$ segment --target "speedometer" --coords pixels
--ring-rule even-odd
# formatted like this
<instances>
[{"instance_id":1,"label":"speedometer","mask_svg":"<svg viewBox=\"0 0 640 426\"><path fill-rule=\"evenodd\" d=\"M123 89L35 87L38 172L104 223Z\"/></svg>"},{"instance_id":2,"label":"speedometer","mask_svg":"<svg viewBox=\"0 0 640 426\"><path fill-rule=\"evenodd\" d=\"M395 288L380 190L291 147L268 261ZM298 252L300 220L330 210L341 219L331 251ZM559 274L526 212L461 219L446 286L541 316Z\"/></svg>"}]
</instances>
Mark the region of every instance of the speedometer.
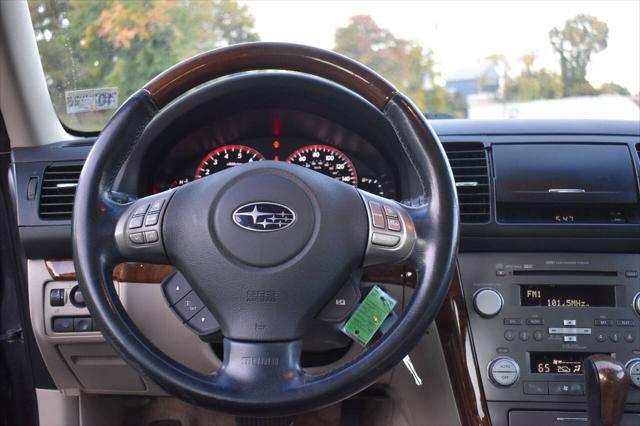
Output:
<instances>
[{"instance_id":1,"label":"speedometer","mask_svg":"<svg viewBox=\"0 0 640 426\"><path fill-rule=\"evenodd\" d=\"M346 183L357 187L358 180L355 168L353 164L345 154L335 148L324 145L309 145L301 148L292 153L287 159L287 162L305 167Z\"/></svg>"},{"instance_id":2,"label":"speedometer","mask_svg":"<svg viewBox=\"0 0 640 426\"><path fill-rule=\"evenodd\" d=\"M196 179L202 178L223 170L227 168L251 162L265 160L264 156L254 149L243 145L226 145L215 149L205 156L196 169L195 174Z\"/></svg>"}]
</instances>

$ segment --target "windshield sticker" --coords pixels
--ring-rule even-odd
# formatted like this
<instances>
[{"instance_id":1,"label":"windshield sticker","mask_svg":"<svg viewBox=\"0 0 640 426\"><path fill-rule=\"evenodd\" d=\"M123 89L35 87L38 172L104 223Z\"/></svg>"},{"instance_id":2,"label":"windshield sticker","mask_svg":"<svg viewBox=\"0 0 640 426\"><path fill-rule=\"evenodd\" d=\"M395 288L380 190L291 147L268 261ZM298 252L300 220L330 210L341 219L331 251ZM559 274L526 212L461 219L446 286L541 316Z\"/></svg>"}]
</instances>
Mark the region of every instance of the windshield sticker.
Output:
<instances>
[{"instance_id":1,"label":"windshield sticker","mask_svg":"<svg viewBox=\"0 0 640 426\"><path fill-rule=\"evenodd\" d=\"M118 87L108 87L106 88L87 89L81 90L65 91L66 105L66 110L68 114L73 114L77 113L113 109L117 108L118 102Z\"/></svg>"}]
</instances>

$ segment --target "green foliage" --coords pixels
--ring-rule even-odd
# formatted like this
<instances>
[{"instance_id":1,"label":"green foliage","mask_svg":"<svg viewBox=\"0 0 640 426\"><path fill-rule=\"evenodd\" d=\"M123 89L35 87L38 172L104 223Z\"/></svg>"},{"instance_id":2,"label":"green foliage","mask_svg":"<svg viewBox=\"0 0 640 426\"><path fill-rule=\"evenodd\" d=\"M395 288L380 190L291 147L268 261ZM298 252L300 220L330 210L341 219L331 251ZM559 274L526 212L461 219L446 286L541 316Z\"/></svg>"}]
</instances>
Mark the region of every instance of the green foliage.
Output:
<instances>
[{"instance_id":1,"label":"green foliage","mask_svg":"<svg viewBox=\"0 0 640 426\"><path fill-rule=\"evenodd\" d=\"M562 83L561 76L554 72L549 71L544 68L537 70L534 65L536 60L536 54L532 52L521 57L522 67L522 73L513 79L509 78L506 83L506 88L505 99L521 101L527 101L539 99L553 99L562 97Z\"/></svg>"},{"instance_id":2,"label":"green foliage","mask_svg":"<svg viewBox=\"0 0 640 426\"><path fill-rule=\"evenodd\" d=\"M335 45L334 50L368 66L391 81L400 90L412 99L418 107L425 111L459 113L459 111L454 111L455 105L444 88L436 84L436 74L434 70L434 61L432 51L424 49L416 42L398 38L386 29L380 28L374 20L368 15L360 15L351 17L348 25L337 29L335 33Z\"/></svg>"},{"instance_id":3,"label":"green foliage","mask_svg":"<svg viewBox=\"0 0 640 426\"><path fill-rule=\"evenodd\" d=\"M628 89L616 83L612 82L609 82L604 84L599 88L599 92L605 94L616 94L626 96L630 96L630 93Z\"/></svg>"},{"instance_id":4,"label":"green foliage","mask_svg":"<svg viewBox=\"0 0 640 426\"><path fill-rule=\"evenodd\" d=\"M590 86L586 78L587 68L593 54L600 52L607 48L608 34L608 28L607 24L590 15L580 14L566 21L563 29L553 28L548 35L552 46L560 60L564 96L587 94L591 92Z\"/></svg>"},{"instance_id":5,"label":"green foliage","mask_svg":"<svg viewBox=\"0 0 640 426\"><path fill-rule=\"evenodd\" d=\"M241 6L234 0L177 0L137 1L115 0L104 1L80 0L36 0L30 2L31 14L40 53L53 101L59 111L64 111L64 92L68 90L112 86L118 87L121 102L156 75L183 59L200 52L228 44L259 40L258 35L253 31L254 20L245 6ZM63 121L70 127L83 130L99 130L112 112L96 112L68 115L60 114Z\"/></svg>"}]
</instances>

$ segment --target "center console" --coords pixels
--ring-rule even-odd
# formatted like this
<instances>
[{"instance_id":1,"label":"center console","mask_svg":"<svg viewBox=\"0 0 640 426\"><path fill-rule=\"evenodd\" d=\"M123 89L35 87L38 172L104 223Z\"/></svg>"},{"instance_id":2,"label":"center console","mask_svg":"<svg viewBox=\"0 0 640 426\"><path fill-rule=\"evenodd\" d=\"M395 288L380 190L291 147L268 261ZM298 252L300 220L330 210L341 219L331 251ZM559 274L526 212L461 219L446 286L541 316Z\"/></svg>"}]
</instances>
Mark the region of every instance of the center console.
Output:
<instances>
[{"instance_id":1,"label":"center console","mask_svg":"<svg viewBox=\"0 0 640 426\"><path fill-rule=\"evenodd\" d=\"M509 414L497 418L514 418L509 425L519 426L517 410L530 410L535 407L558 410L551 413L581 406L586 401L582 361L591 354L608 354L626 364L631 381L627 404L640 404L640 255L626 254L482 253L466 253L459 256L459 272L468 313L472 339L489 409L494 402L501 407L508 407ZM503 423L491 416L494 426ZM632 424L639 424L640 414Z\"/></svg>"}]
</instances>

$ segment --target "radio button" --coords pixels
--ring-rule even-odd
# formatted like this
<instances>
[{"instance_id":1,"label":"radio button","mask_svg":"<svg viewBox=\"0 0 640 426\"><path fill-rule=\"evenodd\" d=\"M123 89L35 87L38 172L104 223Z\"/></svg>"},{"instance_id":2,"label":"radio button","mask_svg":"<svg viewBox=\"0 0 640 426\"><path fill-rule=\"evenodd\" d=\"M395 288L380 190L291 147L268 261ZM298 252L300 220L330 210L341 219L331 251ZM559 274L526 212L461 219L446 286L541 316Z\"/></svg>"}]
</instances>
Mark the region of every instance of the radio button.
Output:
<instances>
[{"instance_id":1,"label":"radio button","mask_svg":"<svg viewBox=\"0 0 640 426\"><path fill-rule=\"evenodd\" d=\"M504 321L504 325L509 325L511 326L520 325L522 324L522 320L519 318L505 318Z\"/></svg>"},{"instance_id":2,"label":"radio button","mask_svg":"<svg viewBox=\"0 0 640 426\"><path fill-rule=\"evenodd\" d=\"M629 343L633 343L635 339L635 338L632 332L625 332L623 336L625 342Z\"/></svg>"},{"instance_id":3,"label":"radio button","mask_svg":"<svg viewBox=\"0 0 640 426\"><path fill-rule=\"evenodd\" d=\"M479 315L485 318L490 318L496 316L501 310L503 306L503 300L501 295L496 289L480 289L475 294L473 298L474 308Z\"/></svg>"},{"instance_id":4,"label":"radio button","mask_svg":"<svg viewBox=\"0 0 640 426\"><path fill-rule=\"evenodd\" d=\"M627 327L631 327L635 326L635 322L634 320L626 319L619 319L615 321L617 326Z\"/></svg>"},{"instance_id":5,"label":"radio button","mask_svg":"<svg viewBox=\"0 0 640 426\"><path fill-rule=\"evenodd\" d=\"M638 276L638 271L636 270L629 270L625 271L625 277L628 278L637 278Z\"/></svg>"},{"instance_id":6,"label":"radio button","mask_svg":"<svg viewBox=\"0 0 640 426\"><path fill-rule=\"evenodd\" d=\"M611 319L595 319L594 322L594 326L613 326L613 320Z\"/></svg>"},{"instance_id":7,"label":"radio button","mask_svg":"<svg viewBox=\"0 0 640 426\"><path fill-rule=\"evenodd\" d=\"M548 382L524 382L524 394L533 395L548 395L549 393Z\"/></svg>"},{"instance_id":8,"label":"radio button","mask_svg":"<svg viewBox=\"0 0 640 426\"><path fill-rule=\"evenodd\" d=\"M544 320L541 318L529 318L526 320L526 324L529 325L544 325Z\"/></svg>"},{"instance_id":9,"label":"radio button","mask_svg":"<svg viewBox=\"0 0 640 426\"><path fill-rule=\"evenodd\" d=\"M530 336L529 332L522 330L519 334L519 339L524 342L528 341L530 337Z\"/></svg>"},{"instance_id":10,"label":"radio button","mask_svg":"<svg viewBox=\"0 0 640 426\"><path fill-rule=\"evenodd\" d=\"M607 340L607 336L606 333L600 332L599 331L596 335L596 340L601 343L606 341Z\"/></svg>"},{"instance_id":11,"label":"radio button","mask_svg":"<svg viewBox=\"0 0 640 426\"><path fill-rule=\"evenodd\" d=\"M542 331L538 330L536 331L534 331L533 336L534 340L538 341L542 341L544 338L544 334Z\"/></svg>"},{"instance_id":12,"label":"radio button","mask_svg":"<svg viewBox=\"0 0 640 426\"><path fill-rule=\"evenodd\" d=\"M506 330L504 334L504 338L508 341L512 341L515 339L516 335L516 333L512 330Z\"/></svg>"},{"instance_id":13,"label":"radio button","mask_svg":"<svg viewBox=\"0 0 640 426\"><path fill-rule=\"evenodd\" d=\"M577 324L576 320L563 320L563 325L566 326L576 326Z\"/></svg>"},{"instance_id":14,"label":"radio button","mask_svg":"<svg viewBox=\"0 0 640 426\"><path fill-rule=\"evenodd\" d=\"M565 344L566 343L576 343L577 341L577 336L564 336L563 340Z\"/></svg>"},{"instance_id":15,"label":"radio button","mask_svg":"<svg viewBox=\"0 0 640 426\"><path fill-rule=\"evenodd\" d=\"M611 332L609 336L610 340L614 343L618 343L620 340L620 336L618 332Z\"/></svg>"}]
</instances>

